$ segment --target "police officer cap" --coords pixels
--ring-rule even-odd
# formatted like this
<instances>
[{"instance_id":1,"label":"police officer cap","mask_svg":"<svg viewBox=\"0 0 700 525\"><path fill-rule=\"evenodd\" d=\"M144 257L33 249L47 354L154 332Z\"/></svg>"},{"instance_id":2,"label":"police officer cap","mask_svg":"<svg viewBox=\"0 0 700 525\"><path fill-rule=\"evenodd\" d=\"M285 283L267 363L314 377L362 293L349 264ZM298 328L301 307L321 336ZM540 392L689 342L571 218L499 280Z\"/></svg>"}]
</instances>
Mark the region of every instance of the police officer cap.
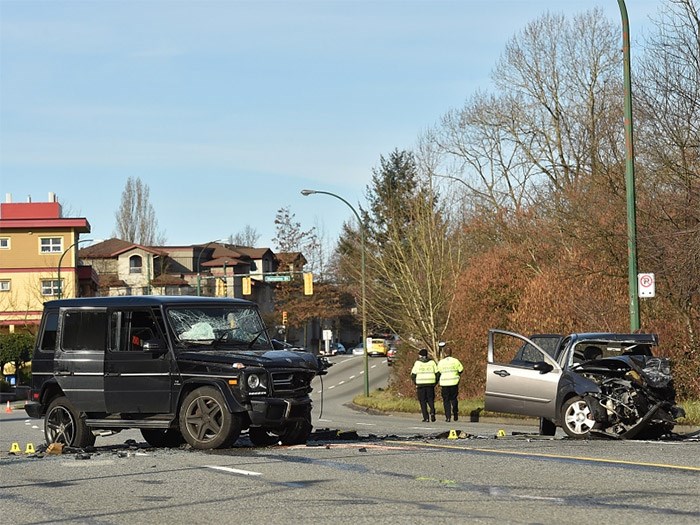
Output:
<instances>
[{"instance_id":1,"label":"police officer cap","mask_svg":"<svg viewBox=\"0 0 700 525\"><path fill-rule=\"evenodd\" d=\"M423 357L427 357L428 355L428 350L426 349L421 349L419 352L419 356Z\"/></svg>"}]
</instances>

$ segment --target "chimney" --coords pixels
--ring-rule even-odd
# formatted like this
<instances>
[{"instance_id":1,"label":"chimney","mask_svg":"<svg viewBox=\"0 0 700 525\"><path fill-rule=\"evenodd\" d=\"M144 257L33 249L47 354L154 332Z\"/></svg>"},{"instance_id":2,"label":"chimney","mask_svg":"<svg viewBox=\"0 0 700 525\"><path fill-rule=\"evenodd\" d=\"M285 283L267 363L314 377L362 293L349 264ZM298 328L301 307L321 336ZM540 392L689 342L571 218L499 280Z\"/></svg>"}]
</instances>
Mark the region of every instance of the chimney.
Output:
<instances>
[{"instance_id":1,"label":"chimney","mask_svg":"<svg viewBox=\"0 0 700 525\"><path fill-rule=\"evenodd\" d=\"M56 202L56 194L53 192L49 192L48 197L48 202Z\"/></svg>"},{"instance_id":2,"label":"chimney","mask_svg":"<svg viewBox=\"0 0 700 525\"><path fill-rule=\"evenodd\" d=\"M12 197L11 193L6 193L5 200L6 203L12 203Z\"/></svg>"}]
</instances>

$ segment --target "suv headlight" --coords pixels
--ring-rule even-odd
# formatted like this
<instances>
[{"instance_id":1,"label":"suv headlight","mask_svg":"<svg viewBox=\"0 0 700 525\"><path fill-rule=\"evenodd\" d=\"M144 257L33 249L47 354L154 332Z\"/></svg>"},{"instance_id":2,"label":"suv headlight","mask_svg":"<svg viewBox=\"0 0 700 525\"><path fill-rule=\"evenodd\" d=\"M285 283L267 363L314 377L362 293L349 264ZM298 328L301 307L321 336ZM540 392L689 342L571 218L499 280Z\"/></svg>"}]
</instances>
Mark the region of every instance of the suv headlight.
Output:
<instances>
[{"instance_id":1,"label":"suv headlight","mask_svg":"<svg viewBox=\"0 0 700 525\"><path fill-rule=\"evenodd\" d=\"M252 373L247 375L245 384L248 395L263 395L267 393L267 376L263 373Z\"/></svg>"}]
</instances>

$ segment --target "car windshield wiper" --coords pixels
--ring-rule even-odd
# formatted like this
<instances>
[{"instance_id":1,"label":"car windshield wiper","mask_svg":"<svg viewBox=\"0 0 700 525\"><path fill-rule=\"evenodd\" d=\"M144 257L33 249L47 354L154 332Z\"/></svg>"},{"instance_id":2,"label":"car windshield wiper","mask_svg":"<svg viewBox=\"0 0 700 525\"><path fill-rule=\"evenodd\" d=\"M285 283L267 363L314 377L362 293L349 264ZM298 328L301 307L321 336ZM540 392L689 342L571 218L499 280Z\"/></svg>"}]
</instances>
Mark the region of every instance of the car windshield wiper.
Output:
<instances>
[{"instance_id":1,"label":"car windshield wiper","mask_svg":"<svg viewBox=\"0 0 700 525\"><path fill-rule=\"evenodd\" d=\"M248 347L248 348L252 348L254 344L258 339L266 330L266 328L262 328L261 330L256 333L254 338L249 342Z\"/></svg>"}]
</instances>

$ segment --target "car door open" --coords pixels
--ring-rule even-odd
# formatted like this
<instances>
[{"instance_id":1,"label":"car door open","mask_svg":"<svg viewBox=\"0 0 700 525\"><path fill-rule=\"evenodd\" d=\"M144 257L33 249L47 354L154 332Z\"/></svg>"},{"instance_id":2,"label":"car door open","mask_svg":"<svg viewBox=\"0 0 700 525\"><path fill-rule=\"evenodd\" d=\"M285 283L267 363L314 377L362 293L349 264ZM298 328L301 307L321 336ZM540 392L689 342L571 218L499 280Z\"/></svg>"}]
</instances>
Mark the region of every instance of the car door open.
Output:
<instances>
[{"instance_id":1,"label":"car door open","mask_svg":"<svg viewBox=\"0 0 700 525\"><path fill-rule=\"evenodd\" d=\"M556 361L545 351L532 341L524 336L508 331L491 329L488 336L487 370L485 399L485 409L489 411L547 418L554 417L556 410L556 397L562 370Z\"/></svg>"}]
</instances>

